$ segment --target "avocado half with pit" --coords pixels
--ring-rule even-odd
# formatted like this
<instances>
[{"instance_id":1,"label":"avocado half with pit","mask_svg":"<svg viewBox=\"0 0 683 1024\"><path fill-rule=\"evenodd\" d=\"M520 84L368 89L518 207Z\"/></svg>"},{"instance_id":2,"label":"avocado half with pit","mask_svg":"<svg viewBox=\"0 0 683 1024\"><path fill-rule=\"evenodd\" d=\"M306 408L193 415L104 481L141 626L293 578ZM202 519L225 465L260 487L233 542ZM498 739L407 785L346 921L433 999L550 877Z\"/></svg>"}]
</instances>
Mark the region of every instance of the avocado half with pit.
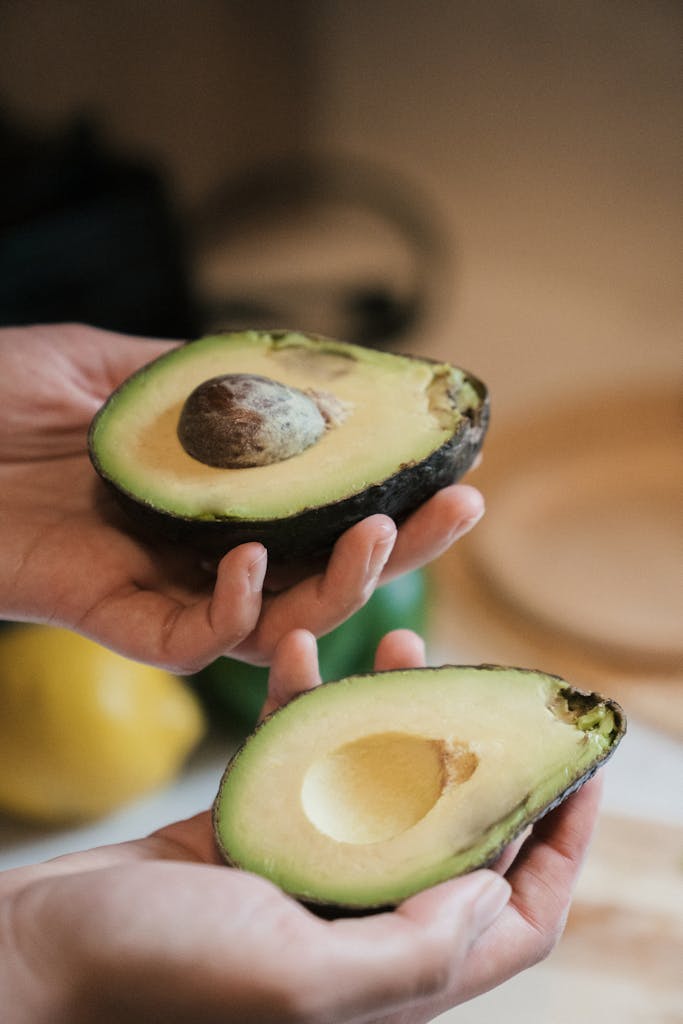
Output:
<instances>
[{"instance_id":1,"label":"avocado half with pit","mask_svg":"<svg viewBox=\"0 0 683 1024\"><path fill-rule=\"evenodd\" d=\"M594 694L583 694L560 678L530 670L494 666L446 667L364 674L325 684L301 695L270 716L253 732L228 765L214 804L213 818L218 847L227 863L260 874L305 903L355 911L391 906L425 888L491 863L518 834L583 784L613 752L625 731L625 717L617 703Z\"/></svg>"},{"instance_id":2,"label":"avocado half with pit","mask_svg":"<svg viewBox=\"0 0 683 1024\"><path fill-rule=\"evenodd\" d=\"M464 371L445 363L389 353L295 332L245 331L208 337L180 346L142 368L119 387L95 416L89 434L89 454L98 473L111 485L137 524L153 535L186 542L218 554L240 543L258 540L278 559L326 552L343 531L367 515L380 511L399 521L434 493L464 475L481 447L489 418L486 386Z\"/></svg>"}]
</instances>

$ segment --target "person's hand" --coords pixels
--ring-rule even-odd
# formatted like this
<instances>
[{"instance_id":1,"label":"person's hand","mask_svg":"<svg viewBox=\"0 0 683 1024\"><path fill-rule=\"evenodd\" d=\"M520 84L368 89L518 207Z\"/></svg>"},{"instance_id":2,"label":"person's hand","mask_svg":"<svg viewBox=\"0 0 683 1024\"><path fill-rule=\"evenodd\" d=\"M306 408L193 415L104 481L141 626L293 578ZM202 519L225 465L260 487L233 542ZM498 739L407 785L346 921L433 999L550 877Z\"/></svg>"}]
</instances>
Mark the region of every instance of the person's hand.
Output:
<instances>
[{"instance_id":1,"label":"person's hand","mask_svg":"<svg viewBox=\"0 0 683 1024\"><path fill-rule=\"evenodd\" d=\"M456 485L443 489L413 514L399 530L387 516L373 514L340 537L323 571L313 571L275 593L263 587L268 554L259 543L243 544L228 552L213 571L202 564L196 553L170 545L149 546L129 533L112 497L96 477L86 454L86 435L91 418L113 389L137 368L171 348L175 343L131 338L80 326L0 329L0 618L51 622L74 629L123 654L185 674L194 672L224 653L258 664L268 663L279 639L294 626L310 629L317 637L336 627L367 601L377 584L429 562L474 525L484 511L482 497L472 486Z\"/></svg>"},{"instance_id":2,"label":"person's hand","mask_svg":"<svg viewBox=\"0 0 683 1024\"><path fill-rule=\"evenodd\" d=\"M447 882L408 899L393 912L329 921L318 918L264 879L218 864L208 812L164 828L145 839L72 855L0 875L0 984L9 1024L150 1024L157 1021L175 1024L351 1024L418 1024L496 985L544 957L559 937L597 813L598 787L591 782L535 827L530 837L509 849L496 867ZM271 671L267 712L319 681L315 643L311 634L300 630L288 634L278 646ZM377 654L376 669L417 666L423 663L422 641L409 631L396 631L383 639Z\"/></svg>"}]
</instances>

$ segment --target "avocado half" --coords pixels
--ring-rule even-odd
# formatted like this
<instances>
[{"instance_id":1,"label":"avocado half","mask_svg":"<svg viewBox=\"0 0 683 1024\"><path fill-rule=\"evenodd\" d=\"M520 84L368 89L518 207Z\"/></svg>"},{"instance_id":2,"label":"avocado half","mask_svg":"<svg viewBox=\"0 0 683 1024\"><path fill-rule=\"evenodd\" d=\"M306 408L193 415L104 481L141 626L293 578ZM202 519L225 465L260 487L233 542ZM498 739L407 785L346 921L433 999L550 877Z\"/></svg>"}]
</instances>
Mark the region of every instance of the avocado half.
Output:
<instances>
[{"instance_id":1,"label":"avocado half","mask_svg":"<svg viewBox=\"0 0 683 1024\"><path fill-rule=\"evenodd\" d=\"M95 416L89 432L89 452L96 471L111 486L135 522L151 536L185 542L217 555L247 540L263 542L274 558L289 559L326 552L342 532L366 516L380 511L399 521L438 490L464 475L482 446L490 408L485 384L459 368L426 359L384 352L297 332L252 330L206 337L179 347L139 370L114 392Z\"/></svg>"},{"instance_id":2,"label":"avocado half","mask_svg":"<svg viewBox=\"0 0 683 1024\"><path fill-rule=\"evenodd\" d=\"M267 718L251 735L227 766L214 804L213 821L218 846L226 863L264 876L304 903L340 910L360 912L394 905L426 887L490 864L527 827L581 786L611 756L626 729L624 713L616 702L576 690L563 679L532 670L486 665L402 670L354 676L307 691Z\"/></svg>"}]
</instances>

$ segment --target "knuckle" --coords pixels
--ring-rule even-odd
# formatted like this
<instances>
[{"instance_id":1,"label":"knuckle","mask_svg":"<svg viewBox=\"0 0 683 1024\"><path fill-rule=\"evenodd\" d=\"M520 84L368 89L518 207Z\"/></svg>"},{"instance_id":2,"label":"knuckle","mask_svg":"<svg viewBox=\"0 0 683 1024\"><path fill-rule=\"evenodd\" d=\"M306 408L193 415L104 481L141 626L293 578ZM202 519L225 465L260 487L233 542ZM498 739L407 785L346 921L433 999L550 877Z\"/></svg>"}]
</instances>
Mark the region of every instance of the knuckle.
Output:
<instances>
[{"instance_id":1,"label":"knuckle","mask_svg":"<svg viewBox=\"0 0 683 1024\"><path fill-rule=\"evenodd\" d=\"M416 979L415 998L421 998L437 996L445 992L449 987L452 981L454 972L454 959L452 955L452 950L442 943L436 943L427 949L423 957Z\"/></svg>"},{"instance_id":2,"label":"knuckle","mask_svg":"<svg viewBox=\"0 0 683 1024\"><path fill-rule=\"evenodd\" d=\"M231 652L245 642L252 632L251 624L247 623L236 625L223 636L221 645L225 652Z\"/></svg>"},{"instance_id":3,"label":"knuckle","mask_svg":"<svg viewBox=\"0 0 683 1024\"><path fill-rule=\"evenodd\" d=\"M527 917L527 923L533 933L533 940L529 948L530 954L527 959L527 967L533 966L547 959L555 949L563 935L565 924L565 916L549 925L546 921L542 924Z\"/></svg>"},{"instance_id":4,"label":"knuckle","mask_svg":"<svg viewBox=\"0 0 683 1024\"><path fill-rule=\"evenodd\" d=\"M271 1014L262 1019L271 1020L276 1020L281 1024L314 1024L321 1019L314 1009L309 994L308 988L305 984L293 985L290 978L285 978L280 985L274 985L269 998L267 999L268 1007L263 1007Z\"/></svg>"},{"instance_id":5,"label":"knuckle","mask_svg":"<svg viewBox=\"0 0 683 1024\"><path fill-rule=\"evenodd\" d=\"M539 953L538 962L547 959L557 946L563 934L565 925L564 917L561 921L557 922L555 926L547 930L540 945L540 949Z\"/></svg>"}]
</instances>

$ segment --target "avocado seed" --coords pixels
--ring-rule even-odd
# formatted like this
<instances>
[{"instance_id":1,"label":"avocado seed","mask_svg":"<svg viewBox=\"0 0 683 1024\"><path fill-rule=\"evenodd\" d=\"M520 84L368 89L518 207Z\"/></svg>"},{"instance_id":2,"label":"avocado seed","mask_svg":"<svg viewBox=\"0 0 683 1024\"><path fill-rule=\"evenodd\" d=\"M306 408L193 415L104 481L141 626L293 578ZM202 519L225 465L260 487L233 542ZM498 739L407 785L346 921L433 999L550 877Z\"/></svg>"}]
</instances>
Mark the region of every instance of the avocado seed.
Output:
<instances>
[{"instance_id":1,"label":"avocado seed","mask_svg":"<svg viewBox=\"0 0 683 1024\"><path fill-rule=\"evenodd\" d=\"M178 425L178 437L184 449L190 456L207 465L219 468L242 468L269 465L299 454L316 442L325 431L326 419L315 400L300 390L259 375L244 373L220 375L205 381L192 391L183 406Z\"/></svg>"}]
</instances>

